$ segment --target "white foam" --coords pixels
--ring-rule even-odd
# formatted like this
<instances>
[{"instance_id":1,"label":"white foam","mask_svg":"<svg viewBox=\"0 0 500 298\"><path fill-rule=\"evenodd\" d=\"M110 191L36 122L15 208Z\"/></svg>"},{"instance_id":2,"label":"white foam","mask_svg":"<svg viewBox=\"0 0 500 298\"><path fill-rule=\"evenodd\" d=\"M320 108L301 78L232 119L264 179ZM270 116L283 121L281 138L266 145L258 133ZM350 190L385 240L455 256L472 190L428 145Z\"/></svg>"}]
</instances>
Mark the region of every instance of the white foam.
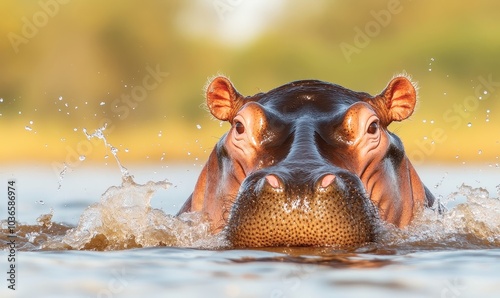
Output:
<instances>
[{"instance_id":1,"label":"white foam","mask_svg":"<svg viewBox=\"0 0 500 298\"><path fill-rule=\"evenodd\" d=\"M458 191L454 192L449 195L444 203L445 206L462 197L465 197L465 202L459 204L450 209L440 213L436 210L427 209L415 219L411 225L403 229L399 229L392 227L388 227L382 234L382 243L390 245L411 245L441 248L445 247L454 248L500 247L500 202L499 198L490 197L489 192L483 188L475 188L464 184L459 187Z\"/></svg>"},{"instance_id":2,"label":"white foam","mask_svg":"<svg viewBox=\"0 0 500 298\"><path fill-rule=\"evenodd\" d=\"M161 210L152 208L150 203L153 196L159 189L167 189L171 184L167 181L149 182L143 185L135 183L131 176L125 176L121 186L110 187L101 197L101 201L88 207L81 216L77 227L67 232L61 241L74 249L86 249L111 250L138 247L168 246L213 248L225 245L223 241L209 234L209 225L199 213L187 213L177 217L166 214Z\"/></svg>"}]
</instances>

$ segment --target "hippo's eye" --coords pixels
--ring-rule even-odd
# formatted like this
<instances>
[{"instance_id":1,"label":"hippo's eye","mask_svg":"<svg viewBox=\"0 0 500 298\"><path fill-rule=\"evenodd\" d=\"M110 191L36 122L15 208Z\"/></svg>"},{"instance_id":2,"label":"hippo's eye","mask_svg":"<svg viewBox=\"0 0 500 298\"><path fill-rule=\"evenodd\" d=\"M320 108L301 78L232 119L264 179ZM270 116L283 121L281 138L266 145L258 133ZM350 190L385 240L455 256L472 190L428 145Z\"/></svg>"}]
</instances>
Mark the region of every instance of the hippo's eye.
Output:
<instances>
[{"instance_id":1,"label":"hippo's eye","mask_svg":"<svg viewBox=\"0 0 500 298\"><path fill-rule=\"evenodd\" d=\"M245 132L245 128L243 124L241 122L237 121L234 123L234 127L237 133L239 134L243 134Z\"/></svg>"},{"instance_id":2,"label":"hippo's eye","mask_svg":"<svg viewBox=\"0 0 500 298\"><path fill-rule=\"evenodd\" d=\"M378 130L378 125L379 127L378 121L373 121L369 126L367 130L367 133L371 134L375 134Z\"/></svg>"}]
</instances>

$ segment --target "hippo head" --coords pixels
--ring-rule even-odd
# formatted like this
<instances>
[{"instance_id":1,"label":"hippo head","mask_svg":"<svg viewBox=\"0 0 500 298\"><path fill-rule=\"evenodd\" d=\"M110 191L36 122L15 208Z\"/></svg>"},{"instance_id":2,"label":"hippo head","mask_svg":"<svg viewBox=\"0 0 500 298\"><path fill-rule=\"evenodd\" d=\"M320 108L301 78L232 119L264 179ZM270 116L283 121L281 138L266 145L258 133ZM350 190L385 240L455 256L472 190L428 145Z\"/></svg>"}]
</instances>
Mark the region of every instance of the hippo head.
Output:
<instances>
[{"instance_id":1,"label":"hippo head","mask_svg":"<svg viewBox=\"0 0 500 298\"><path fill-rule=\"evenodd\" d=\"M390 122L404 120L412 114L416 103L416 91L411 81L405 77L395 77L380 95L374 96L322 81L310 80L292 82L267 92L245 97L238 93L228 78L218 77L211 81L206 92L207 106L214 117L230 123L231 127L215 147L203 169L194 191L180 211L201 211L210 218L214 234L222 231L234 247L303 246L326 246L351 247L376 240L376 228L380 219L400 227L409 224L416 212L433 203L433 197L422 183L405 154L401 140L387 129Z\"/></svg>"}]
</instances>

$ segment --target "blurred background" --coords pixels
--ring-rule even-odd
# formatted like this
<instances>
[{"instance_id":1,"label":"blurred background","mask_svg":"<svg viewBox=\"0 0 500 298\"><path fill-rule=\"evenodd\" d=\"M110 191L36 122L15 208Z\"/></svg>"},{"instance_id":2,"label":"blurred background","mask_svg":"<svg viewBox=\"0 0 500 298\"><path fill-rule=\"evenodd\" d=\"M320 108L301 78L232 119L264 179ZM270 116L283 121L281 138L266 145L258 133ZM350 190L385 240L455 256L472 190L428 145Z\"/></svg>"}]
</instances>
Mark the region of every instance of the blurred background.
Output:
<instances>
[{"instance_id":1,"label":"blurred background","mask_svg":"<svg viewBox=\"0 0 500 298\"><path fill-rule=\"evenodd\" d=\"M248 0L152 0L130 1L25 0L0 2L0 9L4 12L0 21L0 118L0 162L5 166L23 164L47 164L57 171L83 163L103 165L114 162L111 150L98 138L88 139L85 133L90 134L105 126L104 137L116 150L122 164L145 163L165 166L179 162L202 165L215 143L229 127L212 118L203 106L203 88L210 77L219 74L227 75L242 94L248 95L268 90L293 80L318 79L333 82L354 90L378 94L394 75L405 71L419 84L419 102L417 110L410 119L390 126L403 140L409 156L417 165L464 164L482 164L494 167L500 162L500 2L480 0L449 1L407 0L348 1Z\"/></svg>"}]
</instances>

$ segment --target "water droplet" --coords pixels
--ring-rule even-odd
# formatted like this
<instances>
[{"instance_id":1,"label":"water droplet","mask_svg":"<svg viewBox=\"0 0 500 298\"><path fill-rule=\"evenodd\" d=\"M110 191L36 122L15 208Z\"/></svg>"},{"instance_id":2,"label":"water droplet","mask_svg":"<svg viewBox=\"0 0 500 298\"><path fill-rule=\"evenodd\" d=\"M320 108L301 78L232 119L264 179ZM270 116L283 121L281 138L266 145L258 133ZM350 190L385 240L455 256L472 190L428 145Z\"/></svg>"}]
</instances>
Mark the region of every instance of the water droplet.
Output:
<instances>
[{"instance_id":1,"label":"water droplet","mask_svg":"<svg viewBox=\"0 0 500 298\"><path fill-rule=\"evenodd\" d=\"M431 120L430 123L433 124L434 124L434 120Z\"/></svg>"},{"instance_id":2,"label":"water droplet","mask_svg":"<svg viewBox=\"0 0 500 298\"><path fill-rule=\"evenodd\" d=\"M25 126L25 130L30 131L32 131L32 128L29 126Z\"/></svg>"},{"instance_id":3,"label":"water droplet","mask_svg":"<svg viewBox=\"0 0 500 298\"><path fill-rule=\"evenodd\" d=\"M424 119L424 120L421 121L424 123L426 123L428 121Z\"/></svg>"},{"instance_id":4,"label":"water droplet","mask_svg":"<svg viewBox=\"0 0 500 298\"><path fill-rule=\"evenodd\" d=\"M126 148L123 150L127 153L130 151L128 150L130 149Z\"/></svg>"},{"instance_id":5,"label":"water droplet","mask_svg":"<svg viewBox=\"0 0 500 298\"><path fill-rule=\"evenodd\" d=\"M40 201L35 201L35 203L42 205L43 205L46 203L42 200L38 200Z\"/></svg>"},{"instance_id":6,"label":"water droplet","mask_svg":"<svg viewBox=\"0 0 500 298\"><path fill-rule=\"evenodd\" d=\"M162 133L161 130L158 134L158 137L162 137Z\"/></svg>"},{"instance_id":7,"label":"water droplet","mask_svg":"<svg viewBox=\"0 0 500 298\"><path fill-rule=\"evenodd\" d=\"M105 102L100 102L100 106L106 105L105 104Z\"/></svg>"},{"instance_id":8,"label":"water droplet","mask_svg":"<svg viewBox=\"0 0 500 298\"><path fill-rule=\"evenodd\" d=\"M458 159L459 157L459 155L456 155L455 158Z\"/></svg>"},{"instance_id":9,"label":"water droplet","mask_svg":"<svg viewBox=\"0 0 500 298\"><path fill-rule=\"evenodd\" d=\"M61 96L59 96L58 100L59 98L59 101L62 101L63 97Z\"/></svg>"},{"instance_id":10,"label":"water droplet","mask_svg":"<svg viewBox=\"0 0 500 298\"><path fill-rule=\"evenodd\" d=\"M486 109L486 113L490 113L490 112L489 108L487 111Z\"/></svg>"},{"instance_id":11,"label":"water droplet","mask_svg":"<svg viewBox=\"0 0 500 298\"><path fill-rule=\"evenodd\" d=\"M113 155L116 155L118 151L119 150L115 147L111 147L111 153L112 151Z\"/></svg>"},{"instance_id":12,"label":"water droplet","mask_svg":"<svg viewBox=\"0 0 500 298\"><path fill-rule=\"evenodd\" d=\"M191 154L191 152L187 152L188 156L192 155Z\"/></svg>"},{"instance_id":13,"label":"water droplet","mask_svg":"<svg viewBox=\"0 0 500 298\"><path fill-rule=\"evenodd\" d=\"M201 129L201 125L199 124L196 125L197 129Z\"/></svg>"},{"instance_id":14,"label":"water droplet","mask_svg":"<svg viewBox=\"0 0 500 298\"><path fill-rule=\"evenodd\" d=\"M29 121L30 125L33 125L34 122L31 120Z\"/></svg>"},{"instance_id":15,"label":"water droplet","mask_svg":"<svg viewBox=\"0 0 500 298\"><path fill-rule=\"evenodd\" d=\"M436 59L432 58L431 57L431 61L434 61Z\"/></svg>"},{"instance_id":16,"label":"water droplet","mask_svg":"<svg viewBox=\"0 0 500 298\"><path fill-rule=\"evenodd\" d=\"M478 150L478 154L481 155L482 154L482 150Z\"/></svg>"},{"instance_id":17,"label":"water droplet","mask_svg":"<svg viewBox=\"0 0 500 298\"><path fill-rule=\"evenodd\" d=\"M2 98L0 98L0 103L3 103L4 99Z\"/></svg>"},{"instance_id":18,"label":"water droplet","mask_svg":"<svg viewBox=\"0 0 500 298\"><path fill-rule=\"evenodd\" d=\"M473 126L471 125L473 124L469 122L467 125L469 127Z\"/></svg>"},{"instance_id":19,"label":"water droplet","mask_svg":"<svg viewBox=\"0 0 500 298\"><path fill-rule=\"evenodd\" d=\"M447 92L445 92L442 94L446 96L447 94Z\"/></svg>"},{"instance_id":20,"label":"water droplet","mask_svg":"<svg viewBox=\"0 0 500 298\"><path fill-rule=\"evenodd\" d=\"M110 158L108 157L110 156L106 154L104 157L106 159Z\"/></svg>"},{"instance_id":21,"label":"water droplet","mask_svg":"<svg viewBox=\"0 0 500 298\"><path fill-rule=\"evenodd\" d=\"M489 93L485 90L485 91L482 93L486 95L487 94Z\"/></svg>"},{"instance_id":22,"label":"water droplet","mask_svg":"<svg viewBox=\"0 0 500 298\"><path fill-rule=\"evenodd\" d=\"M430 68L427 70L430 72L433 70Z\"/></svg>"},{"instance_id":23,"label":"water droplet","mask_svg":"<svg viewBox=\"0 0 500 298\"><path fill-rule=\"evenodd\" d=\"M78 132L76 131L79 129L75 128L73 130L74 132Z\"/></svg>"},{"instance_id":24,"label":"water droplet","mask_svg":"<svg viewBox=\"0 0 500 298\"><path fill-rule=\"evenodd\" d=\"M86 157L85 155L81 155L80 157L79 155L79 160L82 161L83 161L87 158Z\"/></svg>"}]
</instances>

